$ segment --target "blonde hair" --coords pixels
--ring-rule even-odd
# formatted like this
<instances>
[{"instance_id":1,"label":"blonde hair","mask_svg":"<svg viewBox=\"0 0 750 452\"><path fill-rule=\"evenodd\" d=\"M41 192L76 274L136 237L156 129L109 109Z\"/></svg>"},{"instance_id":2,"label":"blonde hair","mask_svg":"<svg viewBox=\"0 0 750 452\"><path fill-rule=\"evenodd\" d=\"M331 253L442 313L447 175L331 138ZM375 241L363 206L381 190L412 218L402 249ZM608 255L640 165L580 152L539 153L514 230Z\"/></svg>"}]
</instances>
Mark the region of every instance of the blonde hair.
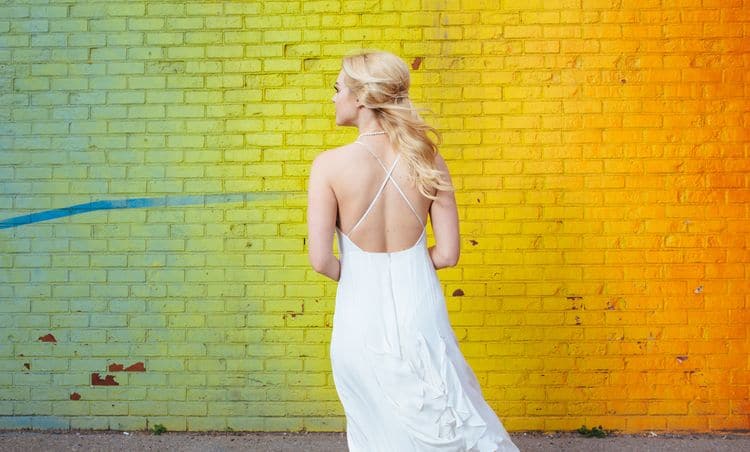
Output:
<instances>
[{"instance_id":1,"label":"blonde hair","mask_svg":"<svg viewBox=\"0 0 750 452\"><path fill-rule=\"evenodd\" d=\"M428 124L421 118L409 97L410 76L407 65L399 58L391 53L380 51L369 51L344 57L343 70L346 76L344 83L352 91L363 106L373 110L381 126L398 152L406 162L412 179L422 195L435 200L434 190L452 190L446 174L436 168L435 158L438 151L439 135L436 129ZM434 141L429 134L435 136Z\"/></svg>"}]
</instances>

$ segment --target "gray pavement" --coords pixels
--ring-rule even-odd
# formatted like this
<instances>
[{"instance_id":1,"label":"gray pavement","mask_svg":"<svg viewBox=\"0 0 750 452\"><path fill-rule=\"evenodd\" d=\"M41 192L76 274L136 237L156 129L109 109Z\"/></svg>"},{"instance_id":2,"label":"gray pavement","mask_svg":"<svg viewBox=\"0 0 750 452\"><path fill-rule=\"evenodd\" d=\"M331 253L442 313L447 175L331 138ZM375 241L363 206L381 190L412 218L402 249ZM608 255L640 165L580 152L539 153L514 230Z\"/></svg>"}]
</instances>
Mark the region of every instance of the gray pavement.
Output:
<instances>
[{"instance_id":1,"label":"gray pavement","mask_svg":"<svg viewBox=\"0 0 750 452\"><path fill-rule=\"evenodd\" d=\"M46 452L57 451L159 451L218 452L222 451L331 452L347 452L345 435L341 433L228 433L218 432L200 433L172 432L156 435L146 432L82 431L0 431L0 451ZM740 434L728 434L698 435L694 434L676 435L647 434L643 435L611 435L605 438L587 438L575 433L544 434L540 433L512 433L513 440L522 451L686 451L695 452L750 451L750 435Z\"/></svg>"}]
</instances>

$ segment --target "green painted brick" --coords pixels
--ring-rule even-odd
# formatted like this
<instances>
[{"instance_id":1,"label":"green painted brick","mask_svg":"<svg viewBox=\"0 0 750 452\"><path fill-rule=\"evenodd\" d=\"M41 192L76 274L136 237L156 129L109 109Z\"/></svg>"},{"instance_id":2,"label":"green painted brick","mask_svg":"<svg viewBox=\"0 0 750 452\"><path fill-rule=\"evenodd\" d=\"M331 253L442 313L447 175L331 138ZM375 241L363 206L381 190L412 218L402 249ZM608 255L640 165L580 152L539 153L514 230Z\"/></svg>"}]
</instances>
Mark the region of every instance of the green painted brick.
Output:
<instances>
[{"instance_id":1,"label":"green painted brick","mask_svg":"<svg viewBox=\"0 0 750 452\"><path fill-rule=\"evenodd\" d=\"M53 375L53 381L54 385L61 386L77 386L81 387L86 386L90 384L90 373L80 373L78 372L74 373L70 371L64 374Z\"/></svg>"},{"instance_id":2,"label":"green painted brick","mask_svg":"<svg viewBox=\"0 0 750 452\"><path fill-rule=\"evenodd\" d=\"M147 429L147 417L131 416L113 416L111 417L106 417L109 427L109 429L116 430L126 431L143 430Z\"/></svg>"},{"instance_id":3,"label":"green painted brick","mask_svg":"<svg viewBox=\"0 0 750 452\"><path fill-rule=\"evenodd\" d=\"M186 331L182 329L178 330L158 329L154 329L152 328L147 330L147 342L152 343L156 343L169 342L174 343L185 342L186 338ZM191 329L190 331L191 333L195 330Z\"/></svg>"},{"instance_id":4,"label":"green painted brick","mask_svg":"<svg viewBox=\"0 0 750 452\"><path fill-rule=\"evenodd\" d=\"M36 430L43 429L57 429L66 430L70 428L70 419L61 418L56 416L33 416L32 421L31 428Z\"/></svg>"},{"instance_id":5,"label":"green painted brick","mask_svg":"<svg viewBox=\"0 0 750 452\"><path fill-rule=\"evenodd\" d=\"M230 343L233 342L238 342L247 344L250 343L256 343L263 338L263 334L262 330L245 329L241 330L235 330L228 328L226 334L226 342Z\"/></svg>"},{"instance_id":6,"label":"green painted brick","mask_svg":"<svg viewBox=\"0 0 750 452\"><path fill-rule=\"evenodd\" d=\"M0 402L0 417L8 416L13 414L13 402L9 401L2 401L4 402Z\"/></svg>"},{"instance_id":7,"label":"green painted brick","mask_svg":"<svg viewBox=\"0 0 750 452\"><path fill-rule=\"evenodd\" d=\"M119 428L111 425L109 419L106 417L98 417L92 416L78 415L70 418L70 428L77 430L91 429L92 430L106 430L110 429L117 430L134 430L127 428Z\"/></svg>"},{"instance_id":8,"label":"green painted brick","mask_svg":"<svg viewBox=\"0 0 750 452\"><path fill-rule=\"evenodd\" d=\"M165 110L164 106L151 106L145 105L143 106L134 106L128 107L127 112L127 117L130 118L165 118Z\"/></svg>"},{"instance_id":9,"label":"green painted brick","mask_svg":"<svg viewBox=\"0 0 750 452\"><path fill-rule=\"evenodd\" d=\"M227 371L230 371L246 373L252 373L262 371L264 367L262 361L258 360L248 360L247 358L237 359L230 359L232 358L226 360Z\"/></svg>"},{"instance_id":10,"label":"green painted brick","mask_svg":"<svg viewBox=\"0 0 750 452\"><path fill-rule=\"evenodd\" d=\"M303 418L281 417L268 417L264 419L264 430L269 431L297 431L301 430L303 423Z\"/></svg>"},{"instance_id":11,"label":"green painted brick","mask_svg":"<svg viewBox=\"0 0 750 452\"><path fill-rule=\"evenodd\" d=\"M181 3L173 2L160 2L158 3L149 3L146 5L147 9L147 15L152 16L181 15L185 15L186 5Z\"/></svg>"},{"instance_id":12,"label":"green painted brick","mask_svg":"<svg viewBox=\"0 0 750 452\"><path fill-rule=\"evenodd\" d=\"M71 400L67 401L64 401L53 403L51 414L58 416L75 416L75 417L88 415L90 413L89 402L80 400L76 401ZM71 423L74 419L70 419Z\"/></svg>"},{"instance_id":13,"label":"green painted brick","mask_svg":"<svg viewBox=\"0 0 750 452\"><path fill-rule=\"evenodd\" d=\"M127 372L128 385L135 387L142 387L146 389L154 387L162 387L170 384L171 377L169 377L165 374L161 374L147 371L147 372ZM175 383L174 386L178 386L181 384Z\"/></svg>"},{"instance_id":14,"label":"green painted brick","mask_svg":"<svg viewBox=\"0 0 750 452\"><path fill-rule=\"evenodd\" d=\"M92 371L100 370L104 372L107 363L106 359L97 359L78 358L70 360L70 371ZM76 345L75 348L82 348Z\"/></svg>"},{"instance_id":15,"label":"green painted brick","mask_svg":"<svg viewBox=\"0 0 750 452\"><path fill-rule=\"evenodd\" d=\"M131 387L123 386L114 386L107 389L111 397L115 398L119 400L140 401L146 399L147 390L144 388Z\"/></svg>"},{"instance_id":16,"label":"green painted brick","mask_svg":"<svg viewBox=\"0 0 750 452\"><path fill-rule=\"evenodd\" d=\"M330 358L305 358L304 363L304 367L307 372L319 372L318 377L322 375L326 375L331 369ZM299 375L304 377L307 373Z\"/></svg>"},{"instance_id":17,"label":"green painted brick","mask_svg":"<svg viewBox=\"0 0 750 452\"><path fill-rule=\"evenodd\" d=\"M304 332L300 329L278 328L273 330L264 330L263 340L271 343L275 342L288 343L298 343L302 341L303 336Z\"/></svg>"},{"instance_id":18,"label":"green painted brick","mask_svg":"<svg viewBox=\"0 0 750 452\"><path fill-rule=\"evenodd\" d=\"M206 55L206 51L204 47L196 46L192 47L171 47L167 49L167 57L173 59L195 59L204 58ZM154 43L149 42L150 45Z\"/></svg>"},{"instance_id":19,"label":"green painted brick","mask_svg":"<svg viewBox=\"0 0 750 452\"><path fill-rule=\"evenodd\" d=\"M14 80L14 86L16 90L26 91L45 90L50 90L50 80L45 77L28 77L26 78L18 78Z\"/></svg>"},{"instance_id":20,"label":"green painted brick","mask_svg":"<svg viewBox=\"0 0 750 452\"><path fill-rule=\"evenodd\" d=\"M2 370L13 371L17 371L21 369L22 364L15 359L2 359L0 362L0 367ZM12 386L12 375L9 371L4 377L2 386Z\"/></svg>"},{"instance_id":21,"label":"green painted brick","mask_svg":"<svg viewBox=\"0 0 750 452\"><path fill-rule=\"evenodd\" d=\"M574 282L603 268L549 269L544 266L588 257L581 243L599 248L612 237L586 241L585 231L623 233L629 226L617 220L628 207L601 208L602 200L623 200L611 190L629 185L659 188L667 179L642 174L626 179L629 166L617 162L638 150L608 144L595 152L589 147L605 138L625 144L652 131L618 133L602 119L584 114L626 109L625 125L639 125L637 107L658 110L658 104L643 99L657 84L629 88L614 76L582 94L555 85L576 75L602 76L576 64L600 68L630 43L595 39L615 32L596 27L585 32L590 42L583 46L575 27L556 28L554 22L597 22L599 12L582 14L569 4L554 12L532 11L541 4L508 3L515 11L492 13L502 6L499 0L442 4L387 0L359 15L364 4L335 2L175 3L136 2L134 15L120 4L82 5L62 6L0 9L24 20L1 20L0 55L16 79L48 79L49 89L18 90L9 77L0 81L1 114L14 121L0 129L6 191L20 194L0 203L7 217L98 200L188 194L293 191L300 196L281 199L97 212L15 228L2 245L15 259L0 259L0 277L12 279L0 288L0 305L12 312L0 324L16 341L6 349L40 360L69 360L70 370L51 373L52 386L78 388L85 401L69 401L69 393L38 388L34 400L78 408L92 402L154 401L159 391L174 390L164 399L205 402L206 414L145 415L78 413L63 416L70 426L143 429L157 421L173 419L177 429L204 429L216 418L220 426L278 427L275 422L249 416L243 401L274 402L265 414L297 428L345 428L345 420L333 386L328 353L335 287L310 269L305 250L305 192L310 163L321 151L353 140L353 131L333 128L330 84L340 68L340 56L364 45L395 50L412 66L412 98L437 112L434 121L444 133L442 150L455 176L464 236L461 266L440 272L447 294L461 288L467 295L449 297L449 311L457 323L482 327L456 329L471 357L503 338L538 341L517 350L543 353L550 331L516 328L500 333L487 309L510 312L502 322L566 323L574 317L535 313L544 302L558 307L554 294L595 291L596 287ZM90 387L90 372L106 373L107 363L145 360L148 372L116 372L120 387ZM641 59L642 74L657 77L669 96L683 88L673 74L649 72L651 66L664 69L661 55ZM224 361L227 371L184 372L195 357ZM713 136L706 128L702 150L710 158L711 139L741 140L734 130ZM693 67L690 79L710 79L712 71L733 76L742 71L720 65L703 74ZM686 291L686 284L646 282L639 290ZM19 415L18 425L54 426L54 419ZM570 62L553 52L578 53L580 48L604 53ZM503 365L480 359L482 385ZM655 206L667 219L646 223L647 230L682 214L682 210ZM739 112L738 101L709 87L713 97ZM639 251L600 252L607 260L637 256ZM669 255L705 260L705 249ZM680 120L651 110L646 116L663 123ZM499 33L530 38L523 42L498 42ZM97 319L124 316L115 326L98 326ZM53 327L58 344L37 343ZM587 377L567 362L568 378ZM684 239L689 246L709 239L700 234ZM692 29L711 34L715 26L708 22ZM729 280L722 282L723 293L742 286ZM500 401L503 391L498 384L486 388ZM646 168L663 168L670 163L645 160ZM701 183L720 184L719 175L704 176ZM620 283L607 286L607 290L637 290ZM715 214L710 224L720 229L726 220ZM589 300L585 318L599 318ZM0 376L0 386L14 383L10 373ZM196 328L187 317L199 313L203 319ZM226 415L211 408L226 399ZM531 282L533 274L541 274L552 282ZM622 245L648 243L624 236ZM644 274L625 264L625 275ZM738 251L712 257L738 259ZM582 177L597 167L607 174ZM576 95L593 99L590 103L564 97ZM669 62L689 66L683 55ZM570 339L575 333L564 331L552 335ZM696 137L679 134L686 146ZM595 215L595 222L569 220ZM590 163L575 163L588 151ZM589 196L581 208L581 187ZM723 151L742 156L741 147ZM130 275L112 283L110 275ZM499 284L502 278L526 283ZM584 112L574 119L561 113ZM729 229L742 221L738 212ZM564 218L563 226L546 220ZM53 311L66 303L70 311Z\"/></svg>"},{"instance_id":22,"label":"green painted brick","mask_svg":"<svg viewBox=\"0 0 750 452\"><path fill-rule=\"evenodd\" d=\"M91 316L91 323L99 327L122 327L127 325L127 315L100 314L95 314Z\"/></svg>"},{"instance_id":23,"label":"green painted brick","mask_svg":"<svg viewBox=\"0 0 750 452\"><path fill-rule=\"evenodd\" d=\"M147 388L147 400L152 401L186 400L186 388L171 389L173 388Z\"/></svg>"},{"instance_id":24,"label":"green painted brick","mask_svg":"<svg viewBox=\"0 0 750 452\"><path fill-rule=\"evenodd\" d=\"M93 19L89 21L89 30L93 32L106 32L108 41L112 36L118 34L114 32L123 32L126 28L126 20L123 18L109 18L105 19Z\"/></svg>"},{"instance_id":25,"label":"green painted brick","mask_svg":"<svg viewBox=\"0 0 750 452\"><path fill-rule=\"evenodd\" d=\"M154 402L139 401L137 402L128 402L128 415L143 416L164 416L169 414L166 403Z\"/></svg>"},{"instance_id":26,"label":"green painted brick","mask_svg":"<svg viewBox=\"0 0 750 452\"><path fill-rule=\"evenodd\" d=\"M15 267L25 268L36 268L49 267L51 263L51 256L38 255L30 256L19 255L14 257L13 260Z\"/></svg>"},{"instance_id":27,"label":"green painted brick","mask_svg":"<svg viewBox=\"0 0 750 452\"><path fill-rule=\"evenodd\" d=\"M160 17L131 17L127 19L127 29L137 31L147 31L160 30L164 29L165 25L165 19Z\"/></svg>"},{"instance_id":28,"label":"green painted brick","mask_svg":"<svg viewBox=\"0 0 750 452\"><path fill-rule=\"evenodd\" d=\"M31 74L34 76L42 76L46 75L51 76L63 76L68 74L68 65L59 63L43 63L39 64L31 64Z\"/></svg>"},{"instance_id":29,"label":"green painted brick","mask_svg":"<svg viewBox=\"0 0 750 452\"><path fill-rule=\"evenodd\" d=\"M84 330L72 330L70 337L71 342L76 343L101 343L106 341L106 330L90 329ZM96 323L92 323L96 329L100 327L100 325Z\"/></svg>"},{"instance_id":30,"label":"green painted brick","mask_svg":"<svg viewBox=\"0 0 750 452\"><path fill-rule=\"evenodd\" d=\"M69 17L63 19L53 19L49 21L49 33L72 32L83 32L87 31L88 25L88 20L84 19L76 19Z\"/></svg>"},{"instance_id":31,"label":"green painted brick","mask_svg":"<svg viewBox=\"0 0 750 452\"><path fill-rule=\"evenodd\" d=\"M178 45L183 43L183 33L173 32L156 32L146 33L146 39L145 43L149 45L157 46L161 45L162 46Z\"/></svg>"},{"instance_id":32,"label":"green painted brick","mask_svg":"<svg viewBox=\"0 0 750 452\"><path fill-rule=\"evenodd\" d=\"M28 47L30 42L29 37L24 35L6 35L1 37L0 38L0 43L4 48L19 47Z\"/></svg>"},{"instance_id":33,"label":"green painted brick","mask_svg":"<svg viewBox=\"0 0 750 452\"><path fill-rule=\"evenodd\" d=\"M144 34L130 31L129 32L117 33L109 32L107 35L107 39L108 45L113 46L135 46L144 44Z\"/></svg>"},{"instance_id":34,"label":"green painted brick","mask_svg":"<svg viewBox=\"0 0 750 452\"><path fill-rule=\"evenodd\" d=\"M154 328L165 327L167 324L167 318L165 315L155 314L145 314L143 315L131 315L128 322L128 326L135 327Z\"/></svg>"},{"instance_id":35,"label":"green painted brick","mask_svg":"<svg viewBox=\"0 0 750 452\"><path fill-rule=\"evenodd\" d=\"M13 376L13 386L48 386L52 380L51 375L47 374L25 373L15 373ZM47 413L38 413L41 414L49 414Z\"/></svg>"},{"instance_id":36,"label":"green painted brick","mask_svg":"<svg viewBox=\"0 0 750 452\"><path fill-rule=\"evenodd\" d=\"M54 92L53 91L40 93L32 92L31 95L31 103L35 105L68 105L68 94L60 92ZM24 141L21 139L16 139L16 142ZM43 140L36 140L40 142Z\"/></svg>"},{"instance_id":37,"label":"green painted brick","mask_svg":"<svg viewBox=\"0 0 750 452\"><path fill-rule=\"evenodd\" d=\"M227 423L225 418L209 417L211 418L203 417L187 417L187 430L192 431L223 431L227 430Z\"/></svg>"},{"instance_id":38,"label":"green painted brick","mask_svg":"<svg viewBox=\"0 0 750 452\"><path fill-rule=\"evenodd\" d=\"M226 417L227 427L232 429L232 431L265 431L265 423L264 418L254 417L238 416L236 412L232 414L234 415ZM0 417L0 422L2 422L3 417Z\"/></svg>"},{"instance_id":39,"label":"green painted brick","mask_svg":"<svg viewBox=\"0 0 750 452\"><path fill-rule=\"evenodd\" d=\"M147 308L149 312L167 313L178 312L184 312L184 301L177 299L168 299L166 300L152 299L147 301Z\"/></svg>"},{"instance_id":40,"label":"green painted brick","mask_svg":"<svg viewBox=\"0 0 750 452\"><path fill-rule=\"evenodd\" d=\"M205 323L205 316L201 315L181 315L176 314L168 316L168 323L170 327L186 327L190 328L203 326Z\"/></svg>"},{"instance_id":41,"label":"green painted brick","mask_svg":"<svg viewBox=\"0 0 750 452\"><path fill-rule=\"evenodd\" d=\"M50 326L50 316L46 315L25 315L21 317L17 317L14 323L16 327L21 328L44 328Z\"/></svg>"},{"instance_id":42,"label":"green painted brick","mask_svg":"<svg viewBox=\"0 0 750 452\"><path fill-rule=\"evenodd\" d=\"M112 329L108 330L107 335L107 342L116 342L127 343L131 344L145 341L145 337L146 335L145 330L141 330L130 327L126 330L116 329Z\"/></svg>"},{"instance_id":43,"label":"green painted brick","mask_svg":"<svg viewBox=\"0 0 750 452\"><path fill-rule=\"evenodd\" d=\"M167 403L169 415L186 416L205 416L207 412L207 406L206 402L171 401Z\"/></svg>"},{"instance_id":44,"label":"green painted brick","mask_svg":"<svg viewBox=\"0 0 750 452\"><path fill-rule=\"evenodd\" d=\"M205 284L194 284L186 283L188 284L170 285L167 286L168 291L167 294L168 297L175 297L180 298L184 297L193 296L201 297L206 295L207 290Z\"/></svg>"},{"instance_id":45,"label":"green painted brick","mask_svg":"<svg viewBox=\"0 0 750 452\"><path fill-rule=\"evenodd\" d=\"M32 17L43 18L66 18L68 15L68 10L67 6L31 6L29 9L29 15Z\"/></svg>"},{"instance_id":46,"label":"green painted brick","mask_svg":"<svg viewBox=\"0 0 750 452\"><path fill-rule=\"evenodd\" d=\"M31 300L31 312L39 312L52 313L67 312L69 309L68 302L65 300Z\"/></svg>"},{"instance_id":47,"label":"green painted brick","mask_svg":"<svg viewBox=\"0 0 750 452\"><path fill-rule=\"evenodd\" d=\"M125 2L126 3L111 3L106 6L106 12L108 16L143 16L145 13L146 4L129 3Z\"/></svg>"},{"instance_id":48,"label":"green painted brick","mask_svg":"<svg viewBox=\"0 0 750 452\"><path fill-rule=\"evenodd\" d=\"M178 76L167 76L167 88L171 89L190 88L204 88L204 77L194 76ZM197 58L201 58L204 56L201 55Z\"/></svg>"},{"instance_id":49,"label":"green painted brick","mask_svg":"<svg viewBox=\"0 0 750 452\"><path fill-rule=\"evenodd\" d=\"M223 336L222 331L211 327L204 328L192 328L186 329L186 342L195 342L207 344L210 343L219 343L223 342Z\"/></svg>"},{"instance_id":50,"label":"green painted brick","mask_svg":"<svg viewBox=\"0 0 750 452\"><path fill-rule=\"evenodd\" d=\"M0 303L0 312L30 312L30 300L24 300L14 299L16 300L9 299L5 299L1 305Z\"/></svg>"},{"instance_id":51,"label":"green painted brick","mask_svg":"<svg viewBox=\"0 0 750 452\"><path fill-rule=\"evenodd\" d=\"M128 414L128 402L95 401L89 402L90 412L91 415L104 416L120 416Z\"/></svg>"},{"instance_id":52,"label":"green painted brick","mask_svg":"<svg viewBox=\"0 0 750 452\"><path fill-rule=\"evenodd\" d=\"M168 17L166 23L168 28L174 30L190 30L199 29L203 28L203 18Z\"/></svg>"},{"instance_id":53,"label":"green painted brick","mask_svg":"<svg viewBox=\"0 0 750 452\"><path fill-rule=\"evenodd\" d=\"M50 296L51 291L51 287L48 285L16 285L13 289L13 293L16 297L37 298L46 298Z\"/></svg>"},{"instance_id":54,"label":"green painted brick","mask_svg":"<svg viewBox=\"0 0 750 452\"><path fill-rule=\"evenodd\" d=\"M311 417L309 416L304 418L304 429L308 431L325 432L336 432L345 430L345 419L332 417Z\"/></svg>"},{"instance_id":55,"label":"green painted brick","mask_svg":"<svg viewBox=\"0 0 750 452\"><path fill-rule=\"evenodd\" d=\"M64 371L68 369L69 365L69 360L64 358L55 359L51 358L45 359L36 359L32 360L31 364L35 372L49 372Z\"/></svg>"},{"instance_id":56,"label":"green painted brick","mask_svg":"<svg viewBox=\"0 0 750 452\"><path fill-rule=\"evenodd\" d=\"M162 425L169 431L185 431L187 428L187 424L185 418L181 417L170 417L148 416L147 421L151 428L155 425Z\"/></svg>"},{"instance_id":57,"label":"green painted brick","mask_svg":"<svg viewBox=\"0 0 750 452\"><path fill-rule=\"evenodd\" d=\"M169 379L169 383L174 386L201 386L205 387L208 383L207 375L203 374L170 374Z\"/></svg>"}]
</instances>

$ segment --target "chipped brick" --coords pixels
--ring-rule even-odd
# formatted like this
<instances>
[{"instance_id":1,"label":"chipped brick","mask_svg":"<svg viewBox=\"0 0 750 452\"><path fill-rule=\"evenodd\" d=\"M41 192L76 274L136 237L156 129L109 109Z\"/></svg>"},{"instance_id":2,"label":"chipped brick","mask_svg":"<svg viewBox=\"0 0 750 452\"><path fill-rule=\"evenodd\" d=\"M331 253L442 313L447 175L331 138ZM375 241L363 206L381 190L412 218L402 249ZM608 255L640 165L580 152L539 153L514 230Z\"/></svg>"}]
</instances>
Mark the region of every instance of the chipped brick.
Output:
<instances>
[{"instance_id":1,"label":"chipped brick","mask_svg":"<svg viewBox=\"0 0 750 452\"><path fill-rule=\"evenodd\" d=\"M143 362L137 362L124 369L125 371L132 372L144 372L146 371L145 366Z\"/></svg>"},{"instance_id":2,"label":"chipped brick","mask_svg":"<svg viewBox=\"0 0 750 452\"><path fill-rule=\"evenodd\" d=\"M56 343L57 341L55 337L50 333L47 334L47 335L39 337L38 340L44 342L49 342Z\"/></svg>"},{"instance_id":3,"label":"chipped brick","mask_svg":"<svg viewBox=\"0 0 750 452\"><path fill-rule=\"evenodd\" d=\"M111 375L107 375L103 380L99 373L91 373L91 384L95 386L117 386L120 384L115 381L115 376Z\"/></svg>"}]
</instances>

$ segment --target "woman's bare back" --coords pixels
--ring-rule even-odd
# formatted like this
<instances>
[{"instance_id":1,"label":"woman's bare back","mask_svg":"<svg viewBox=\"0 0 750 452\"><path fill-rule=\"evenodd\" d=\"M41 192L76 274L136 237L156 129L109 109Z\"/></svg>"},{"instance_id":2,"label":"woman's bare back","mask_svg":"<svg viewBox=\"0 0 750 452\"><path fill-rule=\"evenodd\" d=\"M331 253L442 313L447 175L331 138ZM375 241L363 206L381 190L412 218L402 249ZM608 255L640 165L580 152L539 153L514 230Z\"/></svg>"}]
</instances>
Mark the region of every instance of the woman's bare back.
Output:
<instances>
[{"instance_id":1,"label":"woman's bare back","mask_svg":"<svg viewBox=\"0 0 750 452\"><path fill-rule=\"evenodd\" d=\"M419 191L409 176L406 164L392 148L383 140L361 138L358 142L331 151L332 188L337 200L338 209L337 226L352 241L361 249L370 252L392 252L411 248L417 241L423 232L432 200L423 196ZM389 179L388 173L393 168ZM378 192L382 185L382 193Z\"/></svg>"}]
</instances>

